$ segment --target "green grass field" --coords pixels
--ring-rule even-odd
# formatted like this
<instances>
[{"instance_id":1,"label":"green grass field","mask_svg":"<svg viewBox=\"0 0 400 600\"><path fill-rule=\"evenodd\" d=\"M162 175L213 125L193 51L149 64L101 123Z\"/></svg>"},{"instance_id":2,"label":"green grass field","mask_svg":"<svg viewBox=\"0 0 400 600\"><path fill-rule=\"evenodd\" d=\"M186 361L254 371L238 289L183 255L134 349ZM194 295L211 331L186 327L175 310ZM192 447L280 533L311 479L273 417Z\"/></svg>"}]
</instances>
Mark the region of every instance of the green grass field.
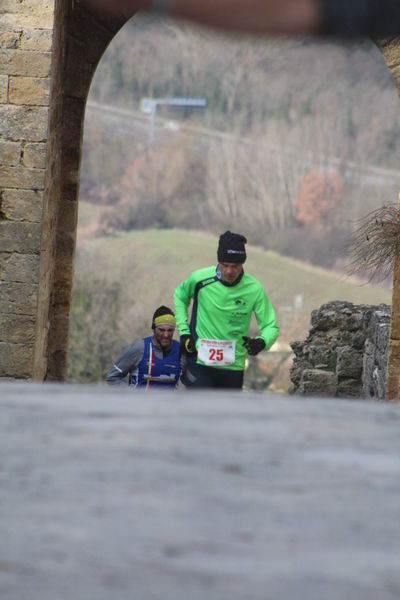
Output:
<instances>
[{"instance_id":1,"label":"green grass field","mask_svg":"<svg viewBox=\"0 0 400 600\"><path fill-rule=\"evenodd\" d=\"M161 304L173 306L172 298L175 287L195 269L214 264L216 260L217 236L177 230L147 230L124 233L114 236L98 238L84 244L84 248L77 250L76 278L83 281L98 279L111 284L117 281L122 285L121 313L125 342L147 333L152 312ZM287 341L298 339L308 331L311 311L324 303L334 300L345 300L359 304L391 303L391 295L389 289L358 283L351 279L268 251L264 251L249 244L247 248L248 258L244 268L262 282L276 310L281 330L281 340ZM302 308L295 308L295 298L302 298Z\"/></svg>"}]
</instances>

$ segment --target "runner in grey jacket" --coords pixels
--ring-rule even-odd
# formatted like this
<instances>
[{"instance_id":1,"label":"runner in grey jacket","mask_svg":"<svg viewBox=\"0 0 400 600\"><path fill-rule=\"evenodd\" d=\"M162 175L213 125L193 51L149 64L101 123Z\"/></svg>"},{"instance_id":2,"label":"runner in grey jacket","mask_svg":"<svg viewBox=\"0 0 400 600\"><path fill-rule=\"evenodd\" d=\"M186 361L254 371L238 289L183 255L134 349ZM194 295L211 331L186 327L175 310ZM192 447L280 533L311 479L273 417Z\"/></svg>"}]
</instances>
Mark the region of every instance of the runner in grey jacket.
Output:
<instances>
[{"instance_id":1,"label":"runner in grey jacket","mask_svg":"<svg viewBox=\"0 0 400 600\"><path fill-rule=\"evenodd\" d=\"M161 306L154 312L152 323L153 335L136 341L125 349L123 351L109 371L106 378L108 385L127 385L126 379L128 375L128 386L149 388L162 386L172 388L177 387L181 371L179 342L172 339L175 329L175 317L171 309Z\"/></svg>"}]
</instances>

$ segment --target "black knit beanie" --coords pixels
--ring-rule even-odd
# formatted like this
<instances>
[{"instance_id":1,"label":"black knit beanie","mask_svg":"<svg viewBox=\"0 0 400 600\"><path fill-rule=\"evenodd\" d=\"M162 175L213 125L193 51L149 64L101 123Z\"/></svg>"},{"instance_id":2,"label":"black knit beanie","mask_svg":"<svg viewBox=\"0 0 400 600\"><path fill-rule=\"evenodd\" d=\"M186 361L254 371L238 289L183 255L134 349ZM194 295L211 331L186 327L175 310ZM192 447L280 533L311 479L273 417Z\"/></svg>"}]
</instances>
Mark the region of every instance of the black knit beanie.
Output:
<instances>
[{"instance_id":1,"label":"black knit beanie","mask_svg":"<svg viewBox=\"0 0 400 600\"><path fill-rule=\"evenodd\" d=\"M175 316L173 311L169 308L163 305L156 309L153 315L152 322L152 330L157 326L155 325L165 324L175 326ZM161 317L166 317L165 320L159 318ZM156 322L157 319L157 324Z\"/></svg>"},{"instance_id":2,"label":"black knit beanie","mask_svg":"<svg viewBox=\"0 0 400 600\"><path fill-rule=\"evenodd\" d=\"M219 262L240 263L244 263L246 259L246 255L245 244L247 243L247 239L243 235L227 231L221 235L219 239L219 243L217 255Z\"/></svg>"}]
</instances>

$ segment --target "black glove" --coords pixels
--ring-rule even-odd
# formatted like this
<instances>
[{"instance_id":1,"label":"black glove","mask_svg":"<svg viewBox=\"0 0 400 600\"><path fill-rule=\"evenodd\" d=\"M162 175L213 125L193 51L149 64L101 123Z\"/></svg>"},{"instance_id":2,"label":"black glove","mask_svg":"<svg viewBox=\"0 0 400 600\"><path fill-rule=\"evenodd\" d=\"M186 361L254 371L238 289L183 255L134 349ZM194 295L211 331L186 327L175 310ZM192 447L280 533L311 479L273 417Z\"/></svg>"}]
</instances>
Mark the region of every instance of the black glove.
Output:
<instances>
[{"instance_id":1,"label":"black glove","mask_svg":"<svg viewBox=\"0 0 400 600\"><path fill-rule=\"evenodd\" d=\"M185 335L180 336L180 351L181 355L186 355L191 356L195 354L196 350L195 342L191 336L187 334Z\"/></svg>"},{"instance_id":2,"label":"black glove","mask_svg":"<svg viewBox=\"0 0 400 600\"><path fill-rule=\"evenodd\" d=\"M265 341L261 338L251 338L246 336L242 336L244 341L243 345L247 350L249 355L254 356L255 356L264 349L266 345Z\"/></svg>"}]
</instances>

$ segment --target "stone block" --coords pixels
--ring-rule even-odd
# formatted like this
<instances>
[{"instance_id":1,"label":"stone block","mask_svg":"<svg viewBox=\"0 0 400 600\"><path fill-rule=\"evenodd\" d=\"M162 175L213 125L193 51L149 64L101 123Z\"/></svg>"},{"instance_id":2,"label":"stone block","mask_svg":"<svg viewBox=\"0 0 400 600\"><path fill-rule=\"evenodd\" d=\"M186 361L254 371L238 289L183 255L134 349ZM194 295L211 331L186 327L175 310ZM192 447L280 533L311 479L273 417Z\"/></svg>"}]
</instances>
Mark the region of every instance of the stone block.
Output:
<instances>
[{"instance_id":1,"label":"stone block","mask_svg":"<svg viewBox=\"0 0 400 600\"><path fill-rule=\"evenodd\" d=\"M72 259L75 253L75 249L76 237L75 231L71 231L70 233L59 234L57 237L57 261L63 264L63 271L67 265L71 263L71 259Z\"/></svg>"},{"instance_id":2,"label":"stone block","mask_svg":"<svg viewBox=\"0 0 400 600\"><path fill-rule=\"evenodd\" d=\"M112 31L104 26L88 12L84 11L74 11L71 16L69 24L69 30L71 37L84 43L85 47L85 57L87 61L93 64L97 64L113 36Z\"/></svg>"},{"instance_id":3,"label":"stone block","mask_svg":"<svg viewBox=\"0 0 400 600\"><path fill-rule=\"evenodd\" d=\"M22 50L27 50L43 52L51 52L52 48L53 40L53 29L41 29L37 30L33 29L34 30L27 30L23 31L21 38L20 46Z\"/></svg>"},{"instance_id":4,"label":"stone block","mask_svg":"<svg viewBox=\"0 0 400 600\"><path fill-rule=\"evenodd\" d=\"M390 352L391 356L396 363L400 365L400 341L396 340L391 340L390 347Z\"/></svg>"},{"instance_id":5,"label":"stone block","mask_svg":"<svg viewBox=\"0 0 400 600\"><path fill-rule=\"evenodd\" d=\"M356 311L351 316L350 315L347 323L347 327L348 331L352 332L356 332L362 328L363 327L364 315L362 312Z\"/></svg>"},{"instance_id":6,"label":"stone block","mask_svg":"<svg viewBox=\"0 0 400 600\"><path fill-rule=\"evenodd\" d=\"M40 259L38 255L15 253L5 255L1 262L1 279L6 282L27 283L32 283L37 284L39 279L39 275Z\"/></svg>"},{"instance_id":7,"label":"stone block","mask_svg":"<svg viewBox=\"0 0 400 600\"><path fill-rule=\"evenodd\" d=\"M4 49L15 49L19 47L21 39L22 31L16 31L12 29L2 29L0 32L0 47Z\"/></svg>"},{"instance_id":8,"label":"stone block","mask_svg":"<svg viewBox=\"0 0 400 600\"><path fill-rule=\"evenodd\" d=\"M46 107L12 106L10 105L0 106L0 136L8 140L13 141L24 140L28 142L43 142L47 140L48 128L48 117L49 109Z\"/></svg>"},{"instance_id":9,"label":"stone block","mask_svg":"<svg viewBox=\"0 0 400 600\"><path fill-rule=\"evenodd\" d=\"M363 387L359 379L347 379L342 381L339 381L337 389L337 396L343 398L361 398L363 394Z\"/></svg>"},{"instance_id":10,"label":"stone block","mask_svg":"<svg viewBox=\"0 0 400 600\"><path fill-rule=\"evenodd\" d=\"M294 341L290 343L290 347L291 347L296 357L297 356L301 356L303 352L304 344L305 346L304 342L300 341Z\"/></svg>"},{"instance_id":11,"label":"stone block","mask_svg":"<svg viewBox=\"0 0 400 600\"><path fill-rule=\"evenodd\" d=\"M73 152L77 147L82 135L82 125L85 113L85 101L81 99L71 98L66 98L64 103L65 117L67 119L68 125L65 131L65 147L69 149Z\"/></svg>"},{"instance_id":12,"label":"stone block","mask_svg":"<svg viewBox=\"0 0 400 600\"><path fill-rule=\"evenodd\" d=\"M46 167L47 147L47 143L29 143L24 146L23 157L23 165L29 168L36 168L43 169Z\"/></svg>"},{"instance_id":13,"label":"stone block","mask_svg":"<svg viewBox=\"0 0 400 600\"><path fill-rule=\"evenodd\" d=\"M376 336L376 340L377 348L383 353L387 352L388 344L389 344L390 324L388 323L382 323L378 325Z\"/></svg>"},{"instance_id":14,"label":"stone block","mask_svg":"<svg viewBox=\"0 0 400 600\"><path fill-rule=\"evenodd\" d=\"M336 372L339 379L343 379L347 378L361 380L363 361L362 353L348 346L337 348L337 367Z\"/></svg>"},{"instance_id":15,"label":"stone block","mask_svg":"<svg viewBox=\"0 0 400 600\"><path fill-rule=\"evenodd\" d=\"M379 400L385 400L386 382L386 372L383 370L377 368L373 373L374 391L374 395L373 397Z\"/></svg>"},{"instance_id":16,"label":"stone block","mask_svg":"<svg viewBox=\"0 0 400 600\"><path fill-rule=\"evenodd\" d=\"M5 221L0 222L0 252L39 253L41 236L41 223L25 223Z\"/></svg>"},{"instance_id":17,"label":"stone block","mask_svg":"<svg viewBox=\"0 0 400 600\"><path fill-rule=\"evenodd\" d=\"M78 199L79 191L79 184L74 183L74 184L67 185L63 185L62 196L62 201L63 205L69 203L69 204L73 203L77 203Z\"/></svg>"},{"instance_id":18,"label":"stone block","mask_svg":"<svg viewBox=\"0 0 400 600\"><path fill-rule=\"evenodd\" d=\"M2 20L2 24L6 27L11 28L16 26L20 29L51 29L54 21L54 1L44 0L25 0L21 1L11 0L1 0Z\"/></svg>"},{"instance_id":19,"label":"stone block","mask_svg":"<svg viewBox=\"0 0 400 600\"><path fill-rule=\"evenodd\" d=\"M371 311L370 317L369 319L367 333L369 338L379 347L383 349L387 346L386 332L389 332L390 326L390 307L386 307L386 310L377 310Z\"/></svg>"},{"instance_id":20,"label":"stone block","mask_svg":"<svg viewBox=\"0 0 400 600\"><path fill-rule=\"evenodd\" d=\"M312 327L316 330L325 331L336 329L351 331L356 331L362 326L364 316L361 307L345 301L336 301L323 305L317 310L312 311L311 320Z\"/></svg>"},{"instance_id":21,"label":"stone block","mask_svg":"<svg viewBox=\"0 0 400 600\"><path fill-rule=\"evenodd\" d=\"M36 223L40 223L43 209L43 191L17 190L6 189L4 190L0 199L0 214L3 214L5 219L11 221L23 221Z\"/></svg>"},{"instance_id":22,"label":"stone block","mask_svg":"<svg viewBox=\"0 0 400 600\"><path fill-rule=\"evenodd\" d=\"M11 283L0 281L0 314L22 315L31 316L36 315L37 296L38 286L34 284Z\"/></svg>"},{"instance_id":23,"label":"stone block","mask_svg":"<svg viewBox=\"0 0 400 600\"><path fill-rule=\"evenodd\" d=\"M337 361L333 361L334 355L332 348L330 348L328 344L310 344L308 347L308 359L310 363L316 366L316 368L321 368L326 369L325 368ZM335 370L334 369L329 370Z\"/></svg>"},{"instance_id":24,"label":"stone block","mask_svg":"<svg viewBox=\"0 0 400 600\"><path fill-rule=\"evenodd\" d=\"M291 381L295 387L295 389L300 385L302 373L303 371L302 367L295 366L291 365L293 366L290 369L290 379Z\"/></svg>"},{"instance_id":25,"label":"stone block","mask_svg":"<svg viewBox=\"0 0 400 600\"><path fill-rule=\"evenodd\" d=\"M51 72L51 52L37 52L25 51L17 49L5 49L0 51L0 73L5 74L19 76L35 77L39 78L44 77L49 77Z\"/></svg>"},{"instance_id":26,"label":"stone block","mask_svg":"<svg viewBox=\"0 0 400 600\"><path fill-rule=\"evenodd\" d=\"M8 96L10 104L44 106L48 106L49 102L50 82L48 78L18 77L11 76L9 79L9 85Z\"/></svg>"},{"instance_id":27,"label":"stone block","mask_svg":"<svg viewBox=\"0 0 400 600\"><path fill-rule=\"evenodd\" d=\"M78 213L78 202L63 201L61 205L60 210L59 221L60 219L59 231L65 232L71 234L75 237L76 227L77 229Z\"/></svg>"},{"instance_id":28,"label":"stone block","mask_svg":"<svg viewBox=\"0 0 400 600\"><path fill-rule=\"evenodd\" d=\"M35 317L31 316L6 314L8 315L0 314L0 343L8 342L11 343L34 343L35 339Z\"/></svg>"},{"instance_id":29,"label":"stone block","mask_svg":"<svg viewBox=\"0 0 400 600\"><path fill-rule=\"evenodd\" d=\"M303 395L310 395L329 396L333 397L336 395L338 382L336 374L328 371L313 369L307 369L303 371L298 392Z\"/></svg>"},{"instance_id":30,"label":"stone block","mask_svg":"<svg viewBox=\"0 0 400 600\"><path fill-rule=\"evenodd\" d=\"M97 62L90 62L87 56L87 51L88 45L87 41L83 42L71 37L69 39L68 65L67 72L67 78L65 82L65 88L67 96L75 98L86 99L88 92L94 73Z\"/></svg>"},{"instance_id":31,"label":"stone block","mask_svg":"<svg viewBox=\"0 0 400 600\"><path fill-rule=\"evenodd\" d=\"M17 166L13 167L9 166L0 166L0 186L6 188L13 188L20 189L18 188L33 189L43 189L45 181L45 169L31 169L21 166Z\"/></svg>"},{"instance_id":32,"label":"stone block","mask_svg":"<svg viewBox=\"0 0 400 600\"><path fill-rule=\"evenodd\" d=\"M74 185L78 185L80 177L80 153L77 147L73 149L63 149L63 182L69 186ZM79 144L79 139L77 139L75 143Z\"/></svg>"},{"instance_id":33,"label":"stone block","mask_svg":"<svg viewBox=\"0 0 400 600\"><path fill-rule=\"evenodd\" d=\"M0 104L6 104L8 100L8 76L4 75L0 75Z\"/></svg>"},{"instance_id":34,"label":"stone block","mask_svg":"<svg viewBox=\"0 0 400 600\"><path fill-rule=\"evenodd\" d=\"M34 350L33 345L24 343L17 344L0 342L0 376L3 377L28 378L32 376L33 362L33 354Z\"/></svg>"},{"instance_id":35,"label":"stone block","mask_svg":"<svg viewBox=\"0 0 400 600\"><path fill-rule=\"evenodd\" d=\"M337 326L337 315L335 311L325 311L322 315L319 310L314 310L311 314L311 322L313 329L320 331L327 331L333 329Z\"/></svg>"},{"instance_id":36,"label":"stone block","mask_svg":"<svg viewBox=\"0 0 400 600\"><path fill-rule=\"evenodd\" d=\"M367 383L370 378L373 371L375 367L375 346L368 340L367 340L364 348L363 359L362 377L361 378L364 383Z\"/></svg>"},{"instance_id":37,"label":"stone block","mask_svg":"<svg viewBox=\"0 0 400 600\"><path fill-rule=\"evenodd\" d=\"M396 340L400 340L400 314L396 313L394 313L393 318L391 324L391 328L390 335L392 339Z\"/></svg>"},{"instance_id":38,"label":"stone block","mask_svg":"<svg viewBox=\"0 0 400 600\"><path fill-rule=\"evenodd\" d=\"M21 157L21 150L22 148L20 142L12 142L4 141L0 140L0 166L4 166L6 165L11 166L15 166L19 164Z\"/></svg>"},{"instance_id":39,"label":"stone block","mask_svg":"<svg viewBox=\"0 0 400 600\"><path fill-rule=\"evenodd\" d=\"M363 349L366 342L366 336L364 331L363 330L359 330L352 335L351 340L351 346L356 349L358 350L362 350Z\"/></svg>"}]
</instances>

